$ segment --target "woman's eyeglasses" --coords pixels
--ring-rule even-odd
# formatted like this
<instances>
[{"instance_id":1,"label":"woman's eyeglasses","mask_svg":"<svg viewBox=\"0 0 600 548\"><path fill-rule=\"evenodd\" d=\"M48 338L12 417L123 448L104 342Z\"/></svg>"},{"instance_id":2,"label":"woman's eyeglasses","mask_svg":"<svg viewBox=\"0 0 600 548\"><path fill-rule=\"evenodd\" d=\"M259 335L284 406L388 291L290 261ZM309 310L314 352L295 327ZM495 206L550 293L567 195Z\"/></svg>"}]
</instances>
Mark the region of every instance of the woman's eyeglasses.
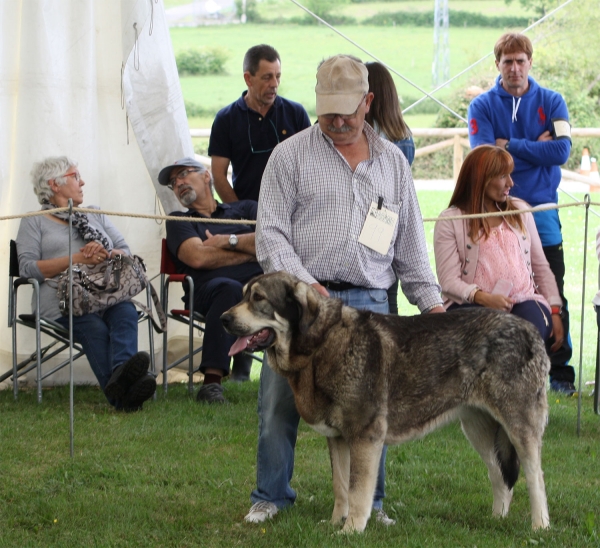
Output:
<instances>
[{"instance_id":1,"label":"woman's eyeglasses","mask_svg":"<svg viewBox=\"0 0 600 548\"><path fill-rule=\"evenodd\" d=\"M59 178L63 178L74 177L76 181L76 182L80 182L81 178L79 172L72 172L63 175Z\"/></svg>"}]
</instances>

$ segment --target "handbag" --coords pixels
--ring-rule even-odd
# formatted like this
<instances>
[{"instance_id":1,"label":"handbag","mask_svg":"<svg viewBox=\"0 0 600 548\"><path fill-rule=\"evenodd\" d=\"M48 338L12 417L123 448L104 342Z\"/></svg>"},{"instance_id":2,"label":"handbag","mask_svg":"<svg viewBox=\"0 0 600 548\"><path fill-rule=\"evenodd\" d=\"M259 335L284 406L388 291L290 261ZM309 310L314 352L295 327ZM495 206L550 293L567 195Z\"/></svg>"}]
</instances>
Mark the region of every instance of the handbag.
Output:
<instances>
[{"instance_id":1,"label":"handbag","mask_svg":"<svg viewBox=\"0 0 600 548\"><path fill-rule=\"evenodd\" d=\"M88 265L79 263L72 266L72 281L73 301L69 301L69 273L68 269L61 273L57 279L50 279L46 280L52 287L56 287L60 310L63 315L68 315L70 308L74 316L81 316L87 314L99 312L124 301L130 301L148 315L156 331L160 333L166 331L167 319L154 288L149 282L146 273L146 267L142 259L138 255L128 256L119 254L97 265ZM160 324L158 325L150 309L131 298L145 290L149 285Z\"/></svg>"}]
</instances>

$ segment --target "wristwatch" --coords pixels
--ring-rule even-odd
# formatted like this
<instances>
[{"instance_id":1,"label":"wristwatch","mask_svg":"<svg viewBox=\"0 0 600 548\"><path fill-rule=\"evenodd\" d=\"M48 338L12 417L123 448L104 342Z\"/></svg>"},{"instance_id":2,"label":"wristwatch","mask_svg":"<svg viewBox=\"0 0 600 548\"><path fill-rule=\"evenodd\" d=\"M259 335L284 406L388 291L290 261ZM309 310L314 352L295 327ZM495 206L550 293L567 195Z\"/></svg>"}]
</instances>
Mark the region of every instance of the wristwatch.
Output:
<instances>
[{"instance_id":1,"label":"wristwatch","mask_svg":"<svg viewBox=\"0 0 600 548\"><path fill-rule=\"evenodd\" d=\"M231 234L229 237L229 244L231 249L235 249L238 243L238 238L235 234Z\"/></svg>"},{"instance_id":2,"label":"wristwatch","mask_svg":"<svg viewBox=\"0 0 600 548\"><path fill-rule=\"evenodd\" d=\"M509 151L509 146L510 140L508 140L505 144L504 148L505 148L506 151Z\"/></svg>"}]
</instances>

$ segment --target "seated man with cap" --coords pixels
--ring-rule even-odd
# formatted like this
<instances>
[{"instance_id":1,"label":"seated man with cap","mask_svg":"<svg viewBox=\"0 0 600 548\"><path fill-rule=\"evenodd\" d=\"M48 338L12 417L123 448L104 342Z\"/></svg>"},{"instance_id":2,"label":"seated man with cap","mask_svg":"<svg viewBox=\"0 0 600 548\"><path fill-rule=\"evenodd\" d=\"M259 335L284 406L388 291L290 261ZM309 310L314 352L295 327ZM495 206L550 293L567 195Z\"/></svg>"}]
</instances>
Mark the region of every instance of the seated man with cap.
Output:
<instances>
[{"instance_id":1,"label":"seated man with cap","mask_svg":"<svg viewBox=\"0 0 600 548\"><path fill-rule=\"evenodd\" d=\"M244 200L229 204L220 204L214 199L211 173L204 166L193 158L187 157L180 160L162 169L159 174L159 183L172 189L180 203L189 208L187 212L174 212L170 215L188 217L195 221L169 221L166 225L168 249L173 257L178 273L189 275L194 279L194 308L206 318L203 350L200 370L204 375L204 383L197 393L197 400L212 403L225 403L221 379L230 373L229 350L236 338L226 333L219 319L222 314L241 300L243 284L263 272L256 261L254 224L225 224L196 221L202 219L256 220L257 202L250 200ZM231 380L248 380L251 366L251 356L241 354L234 357Z\"/></svg>"}]
</instances>

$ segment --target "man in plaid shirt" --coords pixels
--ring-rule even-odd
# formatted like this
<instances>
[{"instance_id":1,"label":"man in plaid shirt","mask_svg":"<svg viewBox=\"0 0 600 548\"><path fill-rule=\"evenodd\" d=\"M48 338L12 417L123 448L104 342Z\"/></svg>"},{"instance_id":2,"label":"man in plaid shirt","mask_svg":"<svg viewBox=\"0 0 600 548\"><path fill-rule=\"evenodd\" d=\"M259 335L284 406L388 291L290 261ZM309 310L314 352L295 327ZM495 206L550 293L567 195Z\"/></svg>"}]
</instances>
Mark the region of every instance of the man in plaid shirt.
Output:
<instances>
[{"instance_id":1,"label":"man in plaid shirt","mask_svg":"<svg viewBox=\"0 0 600 548\"><path fill-rule=\"evenodd\" d=\"M291 137L275 148L264 172L260 192L256 238L257 259L265 272L286 271L312 285L323 295L341 299L346 305L381 313L389 313L386 290L398 276L405 296L423 312L443 312L440 289L430 268L421 216L409 166L404 156L396 146L381 139L364 120L374 95L368 91L368 74L365 65L354 57L339 55L325 60L317 71L316 100L317 124ZM257 464L257 488L250 494L253 505L245 519L258 524L295 502L296 493L290 486L299 418L288 382L267 367L262 367L259 397L259 434ZM373 505L377 520L387 525L395 523L383 511L385 459L384 447Z\"/></svg>"}]
</instances>

